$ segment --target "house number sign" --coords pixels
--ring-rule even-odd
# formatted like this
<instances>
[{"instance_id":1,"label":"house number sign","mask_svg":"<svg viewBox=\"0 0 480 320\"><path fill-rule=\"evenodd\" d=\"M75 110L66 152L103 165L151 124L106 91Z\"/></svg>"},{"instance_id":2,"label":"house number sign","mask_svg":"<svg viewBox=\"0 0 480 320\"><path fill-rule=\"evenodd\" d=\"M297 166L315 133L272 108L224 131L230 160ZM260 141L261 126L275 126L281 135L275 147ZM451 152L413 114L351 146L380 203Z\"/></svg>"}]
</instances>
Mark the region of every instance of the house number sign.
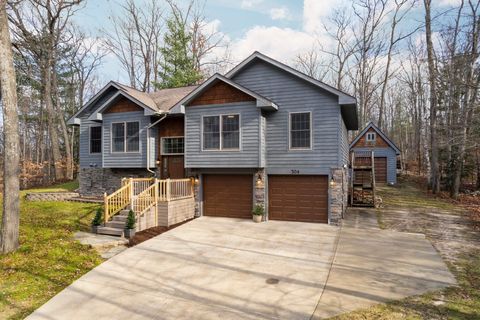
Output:
<instances>
[{"instance_id":1,"label":"house number sign","mask_svg":"<svg viewBox=\"0 0 480 320\"><path fill-rule=\"evenodd\" d=\"M291 174L300 174L300 170L294 169L292 169L291 172Z\"/></svg>"}]
</instances>

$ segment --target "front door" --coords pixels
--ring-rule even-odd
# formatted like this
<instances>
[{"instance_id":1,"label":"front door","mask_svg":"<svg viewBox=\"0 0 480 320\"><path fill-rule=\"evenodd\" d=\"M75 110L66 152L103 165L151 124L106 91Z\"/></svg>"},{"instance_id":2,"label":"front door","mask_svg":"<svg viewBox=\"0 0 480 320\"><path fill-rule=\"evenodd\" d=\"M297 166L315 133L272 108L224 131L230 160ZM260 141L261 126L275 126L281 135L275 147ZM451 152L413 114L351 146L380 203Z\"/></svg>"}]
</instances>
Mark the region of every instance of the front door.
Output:
<instances>
[{"instance_id":1,"label":"front door","mask_svg":"<svg viewBox=\"0 0 480 320\"><path fill-rule=\"evenodd\" d=\"M175 179L180 179L185 178L184 160L184 156L182 155L180 156L163 156L162 159L162 179L168 179L166 178Z\"/></svg>"}]
</instances>

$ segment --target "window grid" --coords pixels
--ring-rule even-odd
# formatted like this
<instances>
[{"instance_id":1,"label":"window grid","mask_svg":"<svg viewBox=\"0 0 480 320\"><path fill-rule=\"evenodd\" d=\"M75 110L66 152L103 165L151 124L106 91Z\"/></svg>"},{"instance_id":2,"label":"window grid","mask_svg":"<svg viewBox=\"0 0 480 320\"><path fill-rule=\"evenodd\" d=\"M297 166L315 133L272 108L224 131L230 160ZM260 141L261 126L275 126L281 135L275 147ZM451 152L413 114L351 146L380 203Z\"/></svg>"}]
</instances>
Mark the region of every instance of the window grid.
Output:
<instances>
[{"instance_id":1,"label":"window grid","mask_svg":"<svg viewBox=\"0 0 480 320\"><path fill-rule=\"evenodd\" d=\"M311 149L311 112L305 112L303 113L290 113L290 149Z\"/></svg>"},{"instance_id":2,"label":"window grid","mask_svg":"<svg viewBox=\"0 0 480 320\"><path fill-rule=\"evenodd\" d=\"M184 154L184 137L164 137L166 138L162 138L162 153L163 155L176 154Z\"/></svg>"},{"instance_id":3,"label":"window grid","mask_svg":"<svg viewBox=\"0 0 480 320\"><path fill-rule=\"evenodd\" d=\"M90 127L90 153L101 153L102 147L102 127L100 126L96 126L94 127Z\"/></svg>"},{"instance_id":4,"label":"window grid","mask_svg":"<svg viewBox=\"0 0 480 320\"><path fill-rule=\"evenodd\" d=\"M112 143L112 152L116 153L129 152L140 152L140 139L139 135L140 129L140 125L138 121L134 122L126 122L112 123L111 127Z\"/></svg>"},{"instance_id":5,"label":"window grid","mask_svg":"<svg viewBox=\"0 0 480 320\"><path fill-rule=\"evenodd\" d=\"M230 114L226 115L203 116L203 133L202 150L207 151L236 150L240 149L240 114Z\"/></svg>"}]
</instances>

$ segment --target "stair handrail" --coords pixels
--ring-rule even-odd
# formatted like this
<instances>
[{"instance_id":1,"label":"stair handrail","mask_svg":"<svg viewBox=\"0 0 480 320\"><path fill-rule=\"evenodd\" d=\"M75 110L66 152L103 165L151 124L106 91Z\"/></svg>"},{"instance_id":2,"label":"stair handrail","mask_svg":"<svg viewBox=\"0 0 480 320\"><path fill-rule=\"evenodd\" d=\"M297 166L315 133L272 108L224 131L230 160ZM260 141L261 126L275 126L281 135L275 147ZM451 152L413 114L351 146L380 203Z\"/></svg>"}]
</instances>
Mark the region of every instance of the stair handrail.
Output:
<instances>
[{"instance_id":1,"label":"stair handrail","mask_svg":"<svg viewBox=\"0 0 480 320\"><path fill-rule=\"evenodd\" d=\"M132 195L132 184L131 180L124 183L122 182L123 186L108 196L106 192L104 194L104 223L108 222L111 217L126 207L130 204Z\"/></svg>"}]
</instances>

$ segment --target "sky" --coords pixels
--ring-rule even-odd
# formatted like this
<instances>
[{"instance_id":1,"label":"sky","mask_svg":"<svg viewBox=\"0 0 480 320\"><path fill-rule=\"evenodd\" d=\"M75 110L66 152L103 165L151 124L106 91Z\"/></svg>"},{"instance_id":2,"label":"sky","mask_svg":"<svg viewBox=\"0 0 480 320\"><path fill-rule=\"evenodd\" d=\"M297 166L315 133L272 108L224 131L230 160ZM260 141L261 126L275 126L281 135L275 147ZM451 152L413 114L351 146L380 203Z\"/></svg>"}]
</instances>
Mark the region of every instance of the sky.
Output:
<instances>
[{"instance_id":1,"label":"sky","mask_svg":"<svg viewBox=\"0 0 480 320\"><path fill-rule=\"evenodd\" d=\"M298 54L311 49L317 38L324 44L328 44L329 39L323 27L323 23L334 8L349 7L349 0L205 0L205 6L204 13L212 28L222 33L231 44L231 51L234 62L239 62L255 51L259 51L274 58L287 63L292 61ZM75 15L76 23L93 36L101 35L99 30L103 28L108 30L109 26L108 16L115 14L120 14L118 0L87 0L86 6ZM99 75L103 81L114 80L126 82L126 76L119 66L113 55L108 55L99 71ZM413 9L409 17L411 24L415 25L423 19L423 9L420 5ZM435 9L442 10L451 6L458 4L459 0L433 0ZM139 4L145 0L138 0Z\"/></svg>"}]
</instances>

